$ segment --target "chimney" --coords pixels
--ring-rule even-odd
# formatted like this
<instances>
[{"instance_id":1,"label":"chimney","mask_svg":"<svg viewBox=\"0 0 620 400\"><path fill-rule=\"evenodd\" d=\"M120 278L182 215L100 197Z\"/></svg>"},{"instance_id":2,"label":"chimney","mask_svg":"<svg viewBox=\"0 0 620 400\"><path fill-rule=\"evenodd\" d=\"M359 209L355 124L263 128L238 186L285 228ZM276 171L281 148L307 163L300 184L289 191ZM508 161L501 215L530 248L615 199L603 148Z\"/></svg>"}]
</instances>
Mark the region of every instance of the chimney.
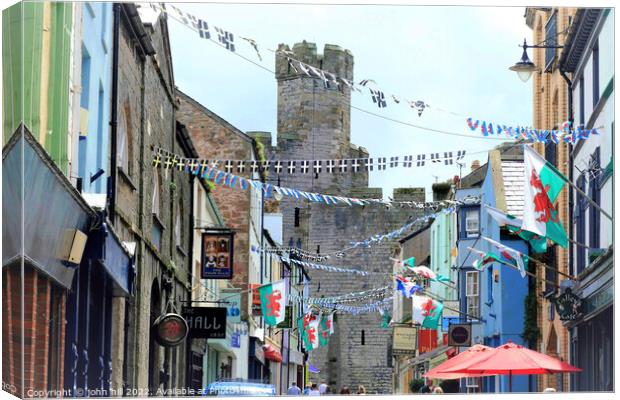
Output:
<instances>
[{"instance_id":1,"label":"chimney","mask_svg":"<svg viewBox=\"0 0 620 400\"><path fill-rule=\"evenodd\" d=\"M471 171L473 171L479 168L480 166L480 161L478 160L474 160L471 165Z\"/></svg>"}]
</instances>

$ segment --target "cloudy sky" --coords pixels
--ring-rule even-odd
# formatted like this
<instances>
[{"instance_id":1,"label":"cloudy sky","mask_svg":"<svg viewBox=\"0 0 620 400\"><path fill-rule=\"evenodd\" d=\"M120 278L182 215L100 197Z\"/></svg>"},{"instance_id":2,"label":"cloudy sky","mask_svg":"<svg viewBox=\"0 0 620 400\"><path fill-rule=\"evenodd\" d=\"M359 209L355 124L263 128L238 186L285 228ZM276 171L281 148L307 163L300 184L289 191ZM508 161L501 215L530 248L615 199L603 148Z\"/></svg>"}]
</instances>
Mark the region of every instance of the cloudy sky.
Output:
<instances>
[{"instance_id":1,"label":"cloudy sky","mask_svg":"<svg viewBox=\"0 0 620 400\"><path fill-rule=\"evenodd\" d=\"M467 117L513 125L531 125L531 82L524 84L508 68L520 58L522 51L518 46L526 36L531 43L531 32L525 24L524 7L404 6L363 5L298 5L177 3L178 8L207 21L210 27L219 26L235 34L238 53L273 71L274 54L265 49L275 49L279 43L293 44L304 40L316 43L320 53L326 43L339 45L352 51L355 64L355 80L373 78L382 90L448 110L458 115L428 109L421 116L406 106L388 101L388 108L378 110L367 93L352 95L352 105L384 116L424 127L465 134L469 137L449 136L392 122L352 109L352 142L367 148L373 157L462 150L483 152L500 143L470 131L465 122ZM169 25L176 83L179 88L243 131L254 130L276 132L276 80L272 74L209 41L201 40L195 32L170 18ZM425 187L429 198L432 183L459 175L459 166L436 166L408 169L400 168L372 172L370 185L383 188L385 196L397 187ZM259 44L263 58L261 64L252 48L238 37L250 37ZM474 158L486 162L485 152L467 156L464 176Z\"/></svg>"}]
</instances>

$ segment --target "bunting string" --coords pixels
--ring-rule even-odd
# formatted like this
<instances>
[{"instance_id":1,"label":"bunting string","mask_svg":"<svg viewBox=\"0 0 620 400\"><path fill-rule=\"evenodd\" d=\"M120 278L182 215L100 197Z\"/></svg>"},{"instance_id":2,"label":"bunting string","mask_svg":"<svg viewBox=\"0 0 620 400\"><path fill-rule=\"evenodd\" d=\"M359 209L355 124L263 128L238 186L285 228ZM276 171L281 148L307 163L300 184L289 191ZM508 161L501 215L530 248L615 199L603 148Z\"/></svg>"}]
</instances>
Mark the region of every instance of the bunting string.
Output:
<instances>
[{"instance_id":1,"label":"bunting string","mask_svg":"<svg viewBox=\"0 0 620 400\"><path fill-rule=\"evenodd\" d=\"M386 108L388 104L387 98L397 105L403 105L409 107L421 118L426 109L432 109L458 117L463 115L438 107L432 107L428 102L421 100L416 100L387 92L378 88L375 79L363 79L358 83L336 75L330 72L305 63L295 58L295 53L283 47L275 50L266 48L266 50L273 53L278 57L283 57L295 73L322 80L326 88L333 87L339 89L347 88L354 92L362 94L367 91L374 105L380 108ZM153 10L165 13L170 17L198 33L199 37L210 41L272 73L269 69L244 57L238 53L235 45L233 33L215 25L214 30L218 39L212 38L211 31L207 22L181 10L173 5L167 4L163 6L155 3L149 3ZM564 131L554 131L555 134L531 134L536 129L528 128L523 128L528 134L523 135L523 129L502 129L512 140L521 137L530 142L546 142L546 137L550 136L555 143L559 143L552 138L574 143L580 139L586 139L590 133L598 134L597 130L572 129L569 125ZM257 58L262 62L262 57L257 42L252 38L241 37L252 49L256 54ZM468 116L467 123L475 125L472 118ZM483 131L483 138L498 139L491 137ZM422 129L429 129L424 127L418 127ZM170 11L166 8L170 6Z\"/></svg>"},{"instance_id":2,"label":"bunting string","mask_svg":"<svg viewBox=\"0 0 620 400\"><path fill-rule=\"evenodd\" d=\"M305 199L312 202L323 203L329 205L335 205L344 204L348 206L357 205L382 205L388 208L397 205L413 207L421 209L430 207L436 209L443 205L452 204L460 204L460 201L448 200L434 202L394 201L374 198L364 199L330 195L304 191L283 187L246 178L220 170L209 164L208 160L198 159L186 159L157 147L152 163L153 167L167 169L174 168L180 171L190 173L198 176L202 179L207 179L216 184L223 184L231 188L239 187L244 191L250 187L263 190L267 198L274 196L274 192L281 196L293 197L297 200Z\"/></svg>"}]
</instances>

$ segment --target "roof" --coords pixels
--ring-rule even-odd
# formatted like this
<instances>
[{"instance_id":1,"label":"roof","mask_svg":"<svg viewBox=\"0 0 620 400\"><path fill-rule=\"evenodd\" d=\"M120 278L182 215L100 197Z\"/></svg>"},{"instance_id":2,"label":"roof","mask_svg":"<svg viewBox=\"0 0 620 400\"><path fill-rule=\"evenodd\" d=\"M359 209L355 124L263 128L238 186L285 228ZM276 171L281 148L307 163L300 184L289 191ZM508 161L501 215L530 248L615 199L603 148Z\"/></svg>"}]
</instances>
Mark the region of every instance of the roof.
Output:
<instances>
[{"instance_id":1,"label":"roof","mask_svg":"<svg viewBox=\"0 0 620 400\"><path fill-rule=\"evenodd\" d=\"M424 231L430 228L432 224L432 222L428 222L423 226L417 230L406 236L398 240L401 244L406 242L418 235Z\"/></svg>"},{"instance_id":2,"label":"roof","mask_svg":"<svg viewBox=\"0 0 620 400\"><path fill-rule=\"evenodd\" d=\"M501 164L502 172L502 176L504 184L504 192L506 208L506 212L509 214L520 218L523 214L524 202L524 177L525 171L523 162L513 161L506 161L502 160Z\"/></svg>"},{"instance_id":3,"label":"roof","mask_svg":"<svg viewBox=\"0 0 620 400\"><path fill-rule=\"evenodd\" d=\"M563 49L559 63L562 69L567 72L576 72L580 65L583 57L593 39L594 33L597 28L600 17L605 13L607 9L595 8L579 8L576 13Z\"/></svg>"}]
</instances>

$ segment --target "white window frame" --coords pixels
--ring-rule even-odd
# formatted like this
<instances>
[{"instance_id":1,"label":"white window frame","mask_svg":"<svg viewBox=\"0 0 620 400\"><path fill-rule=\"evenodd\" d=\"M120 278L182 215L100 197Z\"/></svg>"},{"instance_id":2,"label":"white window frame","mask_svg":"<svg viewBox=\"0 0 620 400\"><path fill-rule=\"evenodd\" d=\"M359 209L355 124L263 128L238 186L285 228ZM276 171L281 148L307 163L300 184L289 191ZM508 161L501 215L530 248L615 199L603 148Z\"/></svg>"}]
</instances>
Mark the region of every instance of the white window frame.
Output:
<instances>
[{"instance_id":1,"label":"white window frame","mask_svg":"<svg viewBox=\"0 0 620 400\"><path fill-rule=\"evenodd\" d=\"M473 316L477 319L480 317L480 288L479 271L467 271L465 280L466 284L466 293L465 293L467 302L466 305L466 311L468 315Z\"/></svg>"},{"instance_id":2,"label":"white window frame","mask_svg":"<svg viewBox=\"0 0 620 400\"><path fill-rule=\"evenodd\" d=\"M118 137L117 154L118 164L123 170L125 172L129 175L129 136L126 112L124 107L120 107L120 112L118 124Z\"/></svg>"},{"instance_id":3,"label":"white window frame","mask_svg":"<svg viewBox=\"0 0 620 400\"><path fill-rule=\"evenodd\" d=\"M175 233L175 241L177 246L181 247L182 243L181 238L182 238L181 219L181 215L182 207L180 203L177 207L177 213L175 217L175 225L174 229Z\"/></svg>"},{"instance_id":4,"label":"white window frame","mask_svg":"<svg viewBox=\"0 0 620 400\"><path fill-rule=\"evenodd\" d=\"M160 210L160 198L159 200L161 186L160 182L161 178L158 170L154 167L154 180L153 184L152 207L152 214L159 216Z\"/></svg>"},{"instance_id":5,"label":"white window frame","mask_svg":"<svg viewBox=\"0 0 620 400\"><path fill-rule=\"evenodd\" d=\"M478 210L465 210L465 230L467 237L478 237L480 230L480 214ZM476 229L470 229L469 224L470 221L476 221ZM476 216L473 218L469 216Z\"/></svg>"}]
</instances>

